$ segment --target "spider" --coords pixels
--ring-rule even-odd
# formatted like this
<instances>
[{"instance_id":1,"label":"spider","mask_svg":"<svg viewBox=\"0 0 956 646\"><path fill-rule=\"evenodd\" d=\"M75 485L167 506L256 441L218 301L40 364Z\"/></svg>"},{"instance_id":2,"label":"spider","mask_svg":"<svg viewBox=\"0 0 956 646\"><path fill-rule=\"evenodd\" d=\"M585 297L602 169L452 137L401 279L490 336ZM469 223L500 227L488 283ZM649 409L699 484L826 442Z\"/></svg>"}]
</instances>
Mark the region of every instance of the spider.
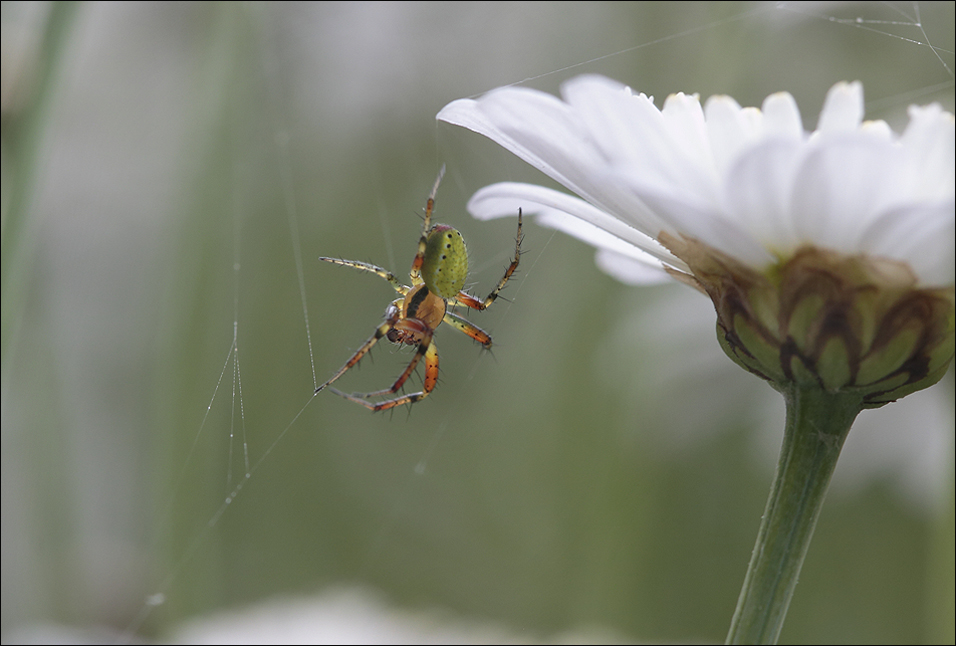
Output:
<instances>
[{"instance_id":1,"label":"spider","mask_svg":"<svg viewBox=\"0 0 956 646\"><path fill-rule=\"evenodd\" d=\"M378 266L364 262L327 257L319 257L323 261L376 274L388 282L401 295L387 306L383 322L369 339L323 384L315 390L316 395L325 388L374 412L420 401L429 395L437 384L439 369L438 350L433 338L436 329L443 321L477 341L486 349L491 349L492 339L488 333L464 318L448 310L448 305L462 305L475 310L485 310L493 303L519 265L522 237L522 216L519 208L514 258L491 293L483 301L461 290L467 277L468 265L467 250L461 233L450 226L442 224L430 225L435 196L444 173L443 166L427 199L422 232L409 274L411 286L404 285L390 272ZM417 350L407 367L389 388L373 392L348 394L329 386L364 357L382 337L396 344L417 346ZM425 361L425 374L422 391L376 402L370 400L395 394L402 388L423 357Z\"/></svg>"}]
</instances>

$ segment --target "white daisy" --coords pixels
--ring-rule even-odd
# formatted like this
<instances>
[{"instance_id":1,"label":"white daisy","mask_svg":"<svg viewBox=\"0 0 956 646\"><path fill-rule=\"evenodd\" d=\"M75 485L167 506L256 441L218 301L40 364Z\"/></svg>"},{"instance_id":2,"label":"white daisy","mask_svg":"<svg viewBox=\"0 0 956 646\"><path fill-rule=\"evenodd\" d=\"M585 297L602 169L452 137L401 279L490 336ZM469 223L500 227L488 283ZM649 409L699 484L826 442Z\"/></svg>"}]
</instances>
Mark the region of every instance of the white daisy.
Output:
<instances>
[{"instance_id":1,"label":"white daisy","mask_svg":"<svg viewBox=\"0 0 956 646\"><path fill-rule=\"evenodd\" d=\"M465 127L492 139L580 196L528 184L498 183L477 191L468 208L478 219L537 212L539 222L577 237L598 248L597 263L605 272L628 283L654 282L670 275L707 293L715 303L722 346L736 362L773 383L815 383L829 390L867 391L866 406L878 406L939 380L953 355L954 189L956 185L954 117L936 105L910 108L910 124L899 136L883 122L863 122L863 92L860 83L838 83L829 92L815 132L805 132L795 100L786 92L769 95L761 109L743 108L727 96L713 96L702 109L697 95L671 94L660 111L652 99L602 76L580 76L562 85L563 99L525 88L500 88L477 100L454 100L437 115L440 120Z\"/></svg>"}]
</instances>

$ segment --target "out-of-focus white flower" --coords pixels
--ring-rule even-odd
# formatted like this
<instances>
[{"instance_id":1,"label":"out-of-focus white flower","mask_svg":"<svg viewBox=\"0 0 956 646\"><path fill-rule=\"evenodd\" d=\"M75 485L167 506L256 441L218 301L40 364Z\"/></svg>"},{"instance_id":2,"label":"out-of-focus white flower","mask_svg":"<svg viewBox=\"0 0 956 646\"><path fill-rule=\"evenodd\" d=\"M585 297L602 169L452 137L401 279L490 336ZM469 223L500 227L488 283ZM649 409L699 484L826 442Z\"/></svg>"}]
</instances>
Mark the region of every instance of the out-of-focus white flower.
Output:
<instances>
[{"instance_id":1,"label":"out-of-focus white flower","mask_svg":"<svg viewBox=\"0 0 956 646\"><path fill-rule=\"evenodd\" d=\"M584 627L549 636L529 635L527 631L517 632L505 626L488 621L463 618L441 609L412 611L390 606L376 592L360 588L327 589L311 597L276 599L253 606L193 619L173 632L171 642L188 644L270 644L277 643L300 644L463 644L486 643L514 644L529 643L625 643L625 636L610 630Z\"/></svg>"},{"instance_id":2,"label":"out-of-focus white flower","mask_svg":"<svg viewBox=\"0 0 956 646\"><path fill-rule=\"evenodd\" d=\"M696 95L672 94L659 111L651 98L603 77L582 75L563 84L563 99L524 88L500 88L477 100L454 100L437 117L486 135L580 196L528 184L498 183L477 191L468 208L478 219L537 212L540 223L566 232L597 247L599 267L628 283L653 282L668 274L707 293L717 310L719 338L726 353L740 365L780 387L788 383L865 394L864 407L875 407L937 382L952 359L956 165L954 117L936 105L910 108L910 124L899 137L883 122L863 122L863 92L860 83L838 83L829 92L815 132L805 132L795 100L785 92L769 96L761 109L742 108L728 96L711 97L703 108Z\"/></svg>"}]
</instances>

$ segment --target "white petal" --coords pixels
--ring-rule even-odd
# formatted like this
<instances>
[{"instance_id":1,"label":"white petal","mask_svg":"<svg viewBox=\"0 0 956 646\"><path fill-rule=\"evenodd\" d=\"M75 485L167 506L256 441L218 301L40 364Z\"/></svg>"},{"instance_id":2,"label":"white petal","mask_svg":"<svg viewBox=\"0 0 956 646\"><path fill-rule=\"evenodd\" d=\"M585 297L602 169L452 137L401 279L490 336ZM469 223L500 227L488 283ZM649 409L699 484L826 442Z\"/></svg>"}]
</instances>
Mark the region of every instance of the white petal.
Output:
<instances>
[{"instance_id":1,"label":"white petal","mask_svg":"<svg viewBox=\"0 0 956 646\"><path fill-rule=\"evenodd\" d=\"M683 192L690 191L702 198L715 202L719 193L719 177L703 112L698 97L679 93L668 97L662 111L672 144L675 160L682 164L680 175L682 182L676 187Z\"/></svg>"},{"instance_id":2,"label":"white petal","mask_svg":"<svg viewBox=\"0 0 956 646\"><path fill-rule=\"evenodd\" d=\"M863 91L861 83L857 81L852 83L841 82L836 84L829 90L817 127L817 132L828 135L856 130L862 121L864 112Z\"/></svg>"},{"instance_id":3,"label":"white petal","mask_svg":"<svg viewBox=\"0 0 956 646\"><path fill-rule=\"evenodd\" d=\"M737 103L730 96L716 95L707 100L705 107L706 122L716 167L721 172L725 171L736 158L740 151L749 145L758 134L754 119L743 111Z\"/></svg>"},{"instance_id":4,"label":"white petal","mask_svg":"<svg viewBox=\"0 0 956 646\"><path fill-rule=\"evenodd\" d=\"M685 271L686 266L651 238L582 200L576 197L535 185L505 182L491 185L478 190L469 201L467 208L475 218L484 219L506 216L514 216L520 207L524 213L539 215L537 219L542 225L562 231L599 248L607 249L660 269L662 262Z\"/></svg>"},{"instance_id":5,"label":"white petal","mask_svg":"<svg viewBox=\"0 0 956 646\"><path fill-rule=\"evenodd\" d=\"M898 149L885 142L857 135L853 136L833 137L812 148L804 160L794 183L792 215L795 233L798 240L839 251L851 253L858 251L859 237L877 216L899 204L902 198L900 165L903 158Z\"/></svg>"},{"instance_id":6,"label":"white petal","mask_svg":"<svg viewBox=\"0 0 956 646\"><path fill-rule=\"evenodd\" d=\"M596 206L629 222L641 230L658 232L662 227L659 219L630 193L605 181L607 164L605 154L598 150L597 143L568 105L550 95L521 88L503 88L492 92L478 100L457 100L439 111L438 119L468 128L493 140Z\"/></svg>"},{"instance_id":7,"label":"white petal","mask_svg":"<svg viewBox=\"0 0 956 646\"><path fill-rule=\"evenodd\" d=\"M579 126L567 106L555 96L522 88L503 88L489 93L480 100L462 99L448 104L437 114L437 119L467 128L491 139L562 184L577 191L581 186L574 176L583 174L577 167L589 168L600 162L586 134Z\"/></svg>"},{"instance_id":8,"label":"white petal","mask_svg":"<svg viewBox=\"0 0 956 646\"><path fill-rule=\"evenodd\" d=\"M884 214L874 222L863 235L860 242L860 250L866 253L895 259L908 263L919 278L921 286L953 285L956 269L953 259L956 252L956 222L953 215L956 204L952 201L932 205L899 207Z\"/></svg>"},{"instance_id":9,"label":"white petal","mask_svg":"<svg viewBox=\"0 0 956 646\"><path fill-rule=\"evenodd\" d=\"M629 257L604 249L599 249L595 255L595 263L600 270L621 282L628 285L651 285L672 282L673 278L662 269L659 265L655 267Z\"/></svg>"},{"instance_id":10,"label":"white petal","mask_svg":"<svg viewBox=\"0 0 956 646\"><path fill-rule=\"evenodd\" d=\"M658 111L646 97L632 95L625 91L610 92L608 88L575 81L566 83L563 91L575 101L574 106L581 113L591 132L604 131L602 152L607 161L605 166L615 178L621 178L621 173L612 171L628 168L628 173L640 178L641 184L656 186L658 190L694 194L704 200L713 200L717 190L717 174L699 102L696 98L680 94L669 97L663 111ZM655 233L662 229L661 222L642 214L640 220L635 221L642 230ZM615 179L609 185L620 186Z\"/></svg>"},{"instance_id":11,"label":"white petal","mask_svg":"<svg viewBox=\"0 0 956 646\"><path fill-rule=\"evenodd\" d=\"M791 204L793 185L804 154L803 147L800 142L774 138L746 151L729 170L724 181L724 210L735 218L742 229L746 230L760 245L777 254L784 254L795 249L801 241L797 236L791 214Z\"/></svg>"},{"instance_id":12,"label":"white petal","mask_svg":"<svg viewBox=\"0 0 956 646\"><path fill-rule=\"evenodd\" d=\"M645 95L634 95L623 85L600 76L586 75L571 79L562 85L562 96L579 117L604 158L606 164L633 163L647 156L643 151L650 151L650 157L661 157L669 146L660 112ZM627 145L630 141L639 145Z\"/></svg>"},{"instance_id":13,"label":"white petal","mask_svg":"<svg viewBox=\"0 0 956 646\"><path fill-rule=\"evenodd\" d=\"M703 241L749 265L760 268L773 261L773 257L752 235L732 219L724 215L716 205L690 194L661 190L653 186L641 185L637 179L628 173L628 179L640 192L641 199L668 221L673 229L688 237Z\"/></svg>"},{"instance_id":14,"label":"white petal","mask_svg":"<svg viewBox=\"0 0 956 646\"><path fill-rule=\"evenodd\" d=\"M688 177L694 164L674 143L665 117L645 95L633 95L626 86L599 76L587 75L572 79L562 84L562 93L587 130L599 152L602 171L591 176L596 190L583 192L567 184L563 184L592 203L625 219L643 231L654 234L664 228L663 223L629 192L620 193L621 186L610 173L614 168L627 167L642 177L644 182L662 186L669 190L692 190L704 184L696 177Z\"/></svg>"},{"instance_id":15,"label":"white petal","mask_svg":"<svg viewBox=\"0 0 956 646\"><path fill-rule=\"evenodd\" d=\"M890 127L885 121L881 120L864 121L860 128L860 133L886 142L890 142L894 140L895 136Z\"/></svg>"},{"instance_id":16,"label":"white petal","mask_svg":"<svg viewBox=\"0 0 956 646\"><path fill-rule=\"evenodd\" d=\"M804 133L802 122L798 107L792 95L786 92L777 92L767 97L762 105L764 136L798 141L803 139Z\"/></svg>"},{"instance_id":17,"label":"white petal","mask_svg":"<svg viewBox=\"0 0 956 646\"><path fill-rule=\"evenodd\" d=\"M911 106L909 112L911 120L900 140L904 148L907 161L907 167L913 174L913 190L915 195L930 200L937 200L951 198L956 190L956 129L953 114L943 111L937 103L923 107Z\"/></svg>"}]
</instances>

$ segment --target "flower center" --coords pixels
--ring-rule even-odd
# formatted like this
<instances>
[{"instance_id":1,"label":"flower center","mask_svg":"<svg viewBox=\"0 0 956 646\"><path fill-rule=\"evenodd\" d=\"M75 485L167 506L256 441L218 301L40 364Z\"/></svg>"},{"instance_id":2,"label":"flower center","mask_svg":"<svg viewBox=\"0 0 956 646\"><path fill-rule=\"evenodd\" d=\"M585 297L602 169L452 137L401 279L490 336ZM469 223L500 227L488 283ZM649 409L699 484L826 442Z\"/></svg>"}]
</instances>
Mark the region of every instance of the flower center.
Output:
<instances>
[{"instance_id":1,"label":"flower center","mask_svg":"<svg viewBox=\"0 0 956 646\"><path fill-rule=\"evenodd\" d=\"M848 255L804 245L789 257L760 272L698 241L661 234L660 241L689 266L691 273L675 276L706 293L713 301L717 315L718 337L727 355L740 365L781 389L789 384L835 392L859 392L866 407L874 408L936 383L944 374L954 354L954 288L917 288L917 278L906 264L893 260L862 255Z\"/></svg>"}]
</instances>

